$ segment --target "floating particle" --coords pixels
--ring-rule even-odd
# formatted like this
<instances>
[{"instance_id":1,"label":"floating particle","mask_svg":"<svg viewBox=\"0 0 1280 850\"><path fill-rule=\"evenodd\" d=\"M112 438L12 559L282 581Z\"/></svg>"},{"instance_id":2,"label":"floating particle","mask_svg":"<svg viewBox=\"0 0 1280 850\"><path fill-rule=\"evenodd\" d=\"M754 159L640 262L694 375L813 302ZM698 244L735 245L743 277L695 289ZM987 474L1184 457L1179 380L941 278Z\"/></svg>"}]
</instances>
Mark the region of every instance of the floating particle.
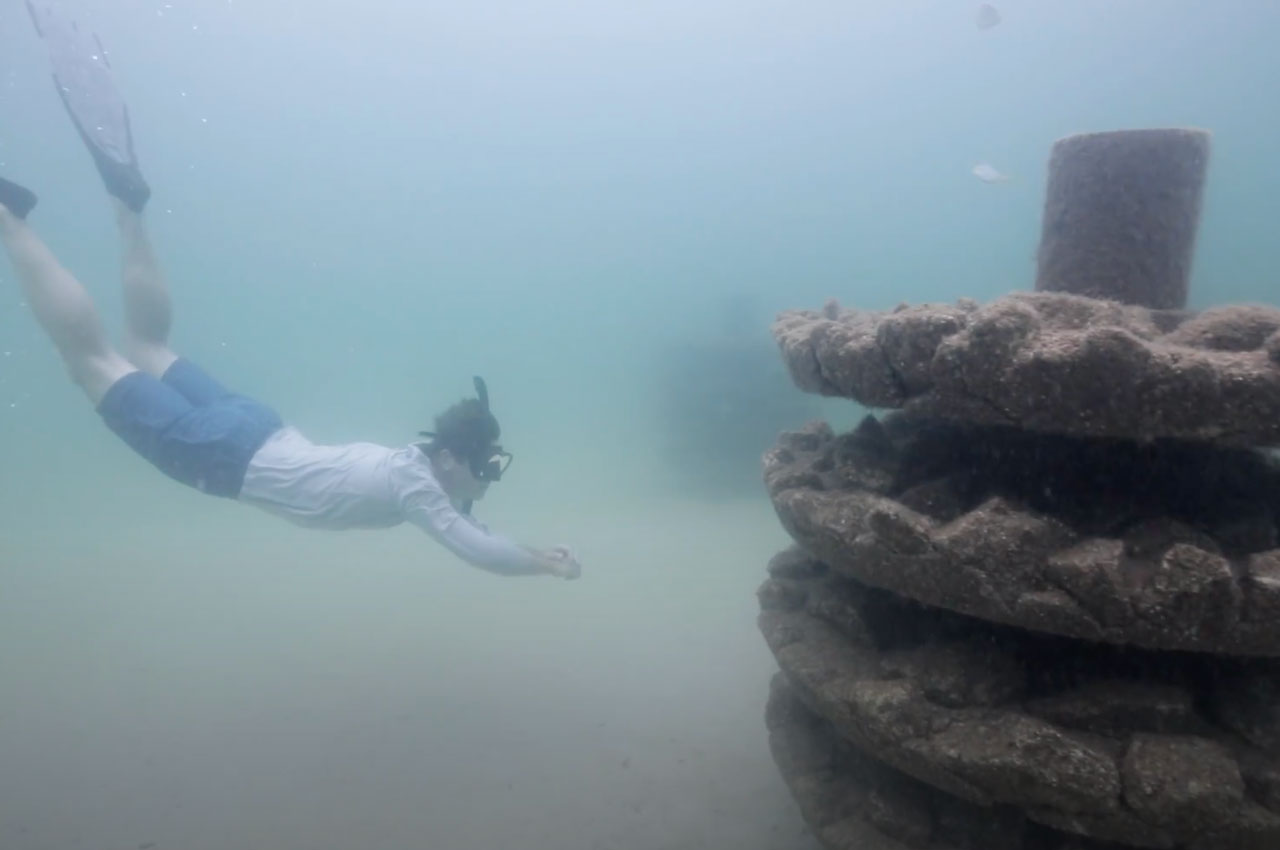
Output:
<instances>
[{"instance_id":1,"label":"floating particle","mask_svg":"<svg viewBox=\"0 0 1280 850\"><path fill-rule=\"evenodd\" d=\"M984 182L989 183L1000 183L1007 182L1011 179L1010 176L999 171L989 164L985 163L981 163L974 166L972 170L972 174Z\"/></svg>"}]
</instances>

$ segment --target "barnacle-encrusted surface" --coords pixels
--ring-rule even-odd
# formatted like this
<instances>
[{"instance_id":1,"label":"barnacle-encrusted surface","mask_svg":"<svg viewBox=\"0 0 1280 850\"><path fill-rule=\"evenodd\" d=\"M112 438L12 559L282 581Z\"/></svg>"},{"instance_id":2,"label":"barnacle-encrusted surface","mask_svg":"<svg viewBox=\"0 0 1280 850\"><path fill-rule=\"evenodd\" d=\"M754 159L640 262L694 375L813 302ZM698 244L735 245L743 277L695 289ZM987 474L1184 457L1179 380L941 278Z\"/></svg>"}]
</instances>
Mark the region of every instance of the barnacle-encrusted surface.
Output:
<instances>
[{"instance_id":1,"label":"barnacle-encrusted surface","mask_svg":"<svg viewBox=\"0 0 1280 850\"><path fill-rule=\"evenodd\" d=\"M1280 663L1268 660L1225 660L1199 654L1155 653L1033 635L916 604L848 580L796 549L776 556L760 593L760 627L797 699L827 723L841 741L941 792L979 806L1012 807L1030 820L1054 830L1136 847L1255 850L1280 846L1280 772L1276 760L1280 715L1273 698L1280 680Z\"/></svg>"},{"instance_id":2,"label":"barnacle-encrusted surface","mask_svg":"<svg viewBox=\"0 0 1280 850\"><path fill-rule=\"evenodd\" d=\"M822 423L783 435L765 459L767 487L782 525L804 548L850 578L932 605L1035 631L1141 647L1247 655L1280 656L1280 468L1260 452L1198 444L1087 439L1035 435L1005 427L952 425L893 413L883 422L869 416L855 431L837 437Z\"/></svg>"},{"instance_id":3,"label":"barnacle-encrusted surface","mask_svg":"<svg viewBox=\"0 0 1280 850\"><path fill-rule=\"evenodd\" d=\"M867 757L841 739L831 725L807 709L794 693L781 673L773 679L766 714L771 752L807 823L821 842L832 850L1091 850L1124 850L1124 845L1096 841L1036 825L1011 807L984 807L945 794Z\"/></svg>"},{"instance_id":4,"label":"barnacle-encrusted surface","mask_svg":"<svg viewBox=\"0 0 1280 850\"><path fill-rule=\"evenodd\" d=\"M774 324L774 334L793 380L803 389L821 394L848 397L872 408L900 408L966 422L1011 425L1038 432L1088 436L1198 439L1256 445L1280 445L1280 309L1263 306L1229 306L1198 313L1150 309L1061 293L1014 293L982 306L972 301L904 306L889 312L843 310L832 304L822 311L785 312Z\"/></svg>"}]
</instances>

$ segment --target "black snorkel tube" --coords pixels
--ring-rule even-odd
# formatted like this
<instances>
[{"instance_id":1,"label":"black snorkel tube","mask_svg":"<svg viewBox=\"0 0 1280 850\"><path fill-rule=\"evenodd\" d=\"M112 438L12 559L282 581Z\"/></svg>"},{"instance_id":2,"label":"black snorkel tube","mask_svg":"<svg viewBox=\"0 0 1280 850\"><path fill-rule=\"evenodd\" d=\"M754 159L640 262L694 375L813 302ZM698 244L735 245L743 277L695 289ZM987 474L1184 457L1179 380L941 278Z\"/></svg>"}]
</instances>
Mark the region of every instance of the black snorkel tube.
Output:
<instances>
[{"instance_id":1,"label":"black snorkel tube","mask_svg":"<svg viewBox=\"0 0 1280 850\"><path fill-rule=\"evenodd\" d=\"M512 455L502 449L500 444L488 442L488 437L473 437L471 439L485 439L483 443L476 443L467 450L465 460L472 475L478 481L494 482L499 480L512 460ZM496 420L492 415L490 408L489 394L484 379L479 376L473 376L473 382L477 395L477 400L484 415L492 421L495 434L499 430ZM462 502L462 513L469 513L472 505L471 499ZM438 434L428 431L420 431L420 435L436 440Z\"/></svg>"},{"instance_id":2,"label":"black snorkel tube","mask_svg":"<svg viewBox=\"0 0 1280 850\"><path fill-rule=\"evenodd\" d=\"M511 454L504 451L499 444L476 447L467 459L470 470L474 478L480 481L493 482L499 481L512 459ZM481 376L473 376L473 382L477 395L477 399L485 413L492 416L487 385ZM472 500L466 500L462 507L462 512L469 515L472 505Z\"/></svg>"},{"instance_id":3,"label":"black snorkel tube","mask_svg":"<svg viewBox=\"0 0 1280 850\"><path fill-rule=\"evenodd\" d=\"M478 376L473 376L473 384L477 393L477 397L486 413L490 413L489 397L486 384L482 377ZM473 500L468 499L462 502L461 507L461 512L465 515L470 515L473 507ZM472 459L468 458L469 465L473 463Z\"/></svg>"},{"instance_id":4,"label":"black snorkel tube","mask_svg":"<svg viewBox=\"0 0 1280 850\"><path fill-rule=\"evenodd\" d=\"M489 445L476 445L467 458L468 467L473 477L478 481L497 482L511 462L512 456L506 452L497 444ZM481 376L473 376L473 385L476 391L478 401L484 413L491 417L490 400L486 383ZM470 514L473 502L465 499L461 507L463 514Z\"/></svg>"}]
</instances>

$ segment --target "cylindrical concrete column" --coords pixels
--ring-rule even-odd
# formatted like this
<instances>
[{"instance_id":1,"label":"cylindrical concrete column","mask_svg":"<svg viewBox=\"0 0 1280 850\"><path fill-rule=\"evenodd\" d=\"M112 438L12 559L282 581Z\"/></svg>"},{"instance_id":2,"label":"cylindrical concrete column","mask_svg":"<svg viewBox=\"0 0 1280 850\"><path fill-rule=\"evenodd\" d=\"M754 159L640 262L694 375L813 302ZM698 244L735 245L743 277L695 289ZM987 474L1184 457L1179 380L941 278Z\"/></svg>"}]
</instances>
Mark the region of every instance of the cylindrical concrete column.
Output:
<instances>
[{"instance_id":1,"label":"cylindrical concrete column","mask_svg":"<svg viewBox=\"0 0 1280 850\"><path fill-rule=\"evenodd\" d=\"M1036 290L1064 292L1155 308L1185 308L1210 148L1210 134L1204 130L1175 128L1120 131L1077 135L1060 139L1052 148L1038 259Z\"/></svg>"}]
</instances>

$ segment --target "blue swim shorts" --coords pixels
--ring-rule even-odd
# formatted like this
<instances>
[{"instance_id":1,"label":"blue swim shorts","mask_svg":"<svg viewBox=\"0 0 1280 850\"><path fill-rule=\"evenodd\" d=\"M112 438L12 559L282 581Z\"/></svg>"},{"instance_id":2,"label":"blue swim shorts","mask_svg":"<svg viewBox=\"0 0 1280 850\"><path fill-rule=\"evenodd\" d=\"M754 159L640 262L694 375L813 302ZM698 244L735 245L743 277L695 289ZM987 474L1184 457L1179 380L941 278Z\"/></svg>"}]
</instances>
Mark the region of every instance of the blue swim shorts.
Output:
<instances>
[{"instance_id":1,"label":"blue swim shorts","mask_svg":"<svg viewBox=\"0 0 1280 850\"><path fill-rule=\"evenodd\" d=\"M209 494L229 498L238 497L251 457L283 423L275 410L250 398L230 392L191 361L179 357L160 379L138 370L114 382L96 408L106 424L134 450L169 477Z\"/></svg>"}]
</instances>

